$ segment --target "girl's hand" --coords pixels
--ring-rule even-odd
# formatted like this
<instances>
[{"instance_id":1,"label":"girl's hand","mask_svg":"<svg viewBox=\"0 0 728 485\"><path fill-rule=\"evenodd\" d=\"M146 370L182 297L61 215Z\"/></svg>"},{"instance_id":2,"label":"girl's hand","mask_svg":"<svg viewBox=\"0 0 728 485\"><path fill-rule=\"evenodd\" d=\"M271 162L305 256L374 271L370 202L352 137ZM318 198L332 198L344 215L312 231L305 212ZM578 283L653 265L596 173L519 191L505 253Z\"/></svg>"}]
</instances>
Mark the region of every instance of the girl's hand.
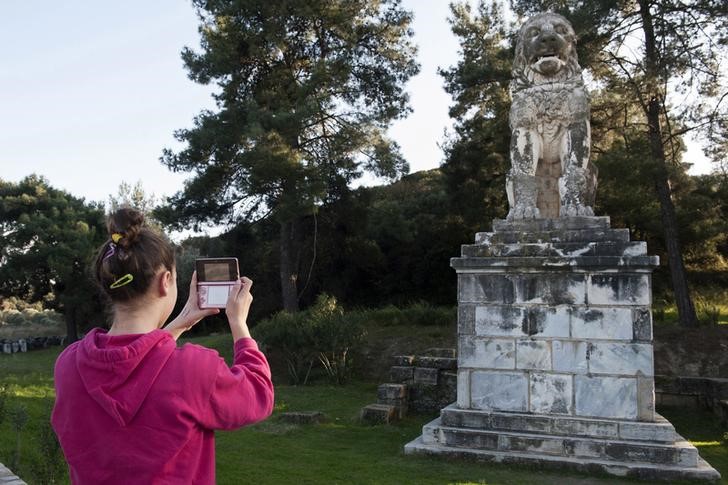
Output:
<instances>
[{"instance_id":1,"label":"girl's hand","mask_svg":"<svg viewBox=\"0 0 728 485\"><path fill-rule=\"evenodd\" d=\"M253 281L246 277L241 277L232 288L229 294L226 306L226 313L233 337L234 341L244 337L251 337L247 325L247 320L249 309L254 298L250 292Z\"/></svg>"},{"instance_id":2,"label":"girl's hand","mask_svg":"<svg viewBox=\"0 0 728 485\"><path fill-rule=\"evenodd\" d=\"M184 307L178 316L163 329L172 334L176 341L181 335L181 334L191 328L203 318L212 315L219 313L220 310L216 308L206 309L200 309L198 303L196 270L192 276L190 284L189 295L188 299Z\"/></svg>"}]
</instances>

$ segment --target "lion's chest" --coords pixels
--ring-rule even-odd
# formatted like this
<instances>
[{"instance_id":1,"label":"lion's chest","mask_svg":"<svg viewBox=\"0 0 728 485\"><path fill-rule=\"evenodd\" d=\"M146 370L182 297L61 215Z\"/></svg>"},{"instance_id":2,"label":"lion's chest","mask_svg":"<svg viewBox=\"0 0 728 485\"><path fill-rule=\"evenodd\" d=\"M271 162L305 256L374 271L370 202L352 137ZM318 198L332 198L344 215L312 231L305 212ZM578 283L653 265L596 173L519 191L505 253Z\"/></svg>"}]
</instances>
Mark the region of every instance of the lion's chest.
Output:
<instances>
[{"instance_id":1,"label":"lion's chest","mask_svg":"<svg viewBox=\"0 0 728 485\"><path fill-rule=\"evenodd\" d=\"M538 86L514 93L510 114L510 123L512 128L536 128L540 131L544 129L551 129L587 119L588 115L588 100L585 90L581 87L561 87Z\"/></svg>"}]
</instances>

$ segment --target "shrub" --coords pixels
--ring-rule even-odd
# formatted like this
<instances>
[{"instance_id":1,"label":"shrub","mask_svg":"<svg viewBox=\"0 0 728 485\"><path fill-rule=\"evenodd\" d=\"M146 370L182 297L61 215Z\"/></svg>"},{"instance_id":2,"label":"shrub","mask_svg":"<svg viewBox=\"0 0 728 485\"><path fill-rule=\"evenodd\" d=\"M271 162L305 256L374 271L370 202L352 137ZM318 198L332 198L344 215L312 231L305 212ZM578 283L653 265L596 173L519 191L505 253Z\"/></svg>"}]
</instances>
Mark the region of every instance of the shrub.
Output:
<instances>
[{"instance_id":1,"label":"shrub","mask_svg":"<svg viewBox=\"0 0 728 485\"><path fill-rule=\"evenodd\" d=\"M716 304L707 300L706 298L699 296L694 298L694 302L697 318L700 323L706 325L718 325L720 321L721 315L720 307Z\"/></svg>"},{"instance_id":2,"label":"shrub","mask_svg":"<svg viewBox=\"0 0 728 485\"><path fill-rule=\"evenodd\" d=\"M46 326L56 326L63 323L63 319L62 315L52 310L39 310L34 307L26 307L21 310L15 309L7 309L0 311L0 325L7 325L16 327L20 327L33 325Z\"/></svg>"},{"instance_id":3,"label":"shrub","mask_svg":"<svg viewBox=\"0 0 728 485\"><path fill-rule=\"evenodd\" d=\"M294 384L307 384L315 363L319 362L329 379L336 384L342 384L350 377L352 360L350 349L360 342L364 333L361 319L351 314L346 314L333 297L322 293L309 309L293 314L281 311L269 319L258 324L255 328L256 337L267 350L275 349L281 352L286 362L290 381Z\"/></svg>"},{"instance_id":4,"label":"shrub","mask_svg":"<svg viewBox=\"0 0 728 485\"><path fill-rule=\"evenodd\" d=\"M323 293L317 298L316 302L310 310L308 318L312 333L314 345L319 361L322 365L329 379L336 384L343 384L350 378L352 364L351 349L361 342L364 335L364 328L359 318L354 314L345 314L343 310L338 304L335 298Z\"/></svg>"},{"instance_id":5,"label":"shrub","mask_svg":"<svg viewBox=\"0 0 728 485\"><path fill-rule=\"evenodd\" d=\"M282 311L270 318L259 323L254 330L256 337L261 343L265 350L277 349L282 353L287 365L287 370L291 384L307 384L311 370L316 359L310 332L306 328L305 314L301 312L294 314Z\"/></svg>"}]
</instances>

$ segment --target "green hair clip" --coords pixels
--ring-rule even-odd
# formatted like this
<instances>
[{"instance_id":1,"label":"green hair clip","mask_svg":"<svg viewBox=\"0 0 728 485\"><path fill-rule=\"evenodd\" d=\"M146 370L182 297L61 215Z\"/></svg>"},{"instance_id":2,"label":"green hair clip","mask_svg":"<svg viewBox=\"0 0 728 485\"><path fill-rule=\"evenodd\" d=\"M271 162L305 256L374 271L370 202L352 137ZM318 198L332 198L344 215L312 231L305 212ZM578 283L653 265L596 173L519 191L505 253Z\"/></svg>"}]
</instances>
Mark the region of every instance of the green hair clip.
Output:
<instances>
[{"instance_id":1,"label":"green hair clip","mask_svg":"<svg viewBox=\"0 0 728 485\"><path fill-rule=\"evenodd\" d=\"M132 275L128 273L126 274L115 281L110 285L110 289L115 289L126 285L132 282L133 280L133 275Z\"/></svg>"}]
</instances>

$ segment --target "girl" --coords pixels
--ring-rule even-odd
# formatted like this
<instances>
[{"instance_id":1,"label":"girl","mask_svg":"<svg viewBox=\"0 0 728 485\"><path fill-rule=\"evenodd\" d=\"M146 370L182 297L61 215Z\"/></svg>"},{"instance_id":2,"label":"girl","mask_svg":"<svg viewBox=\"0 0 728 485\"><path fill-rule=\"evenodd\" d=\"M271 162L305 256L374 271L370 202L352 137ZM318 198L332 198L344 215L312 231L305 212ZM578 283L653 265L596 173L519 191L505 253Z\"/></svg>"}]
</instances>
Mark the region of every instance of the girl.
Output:
<instances>
[{"instance_id":1,"label":"girl","mask_svg":"<svg viewBox=\"0 0 728 485\"><path fill-rule=\"evenodd\" d=\"M161 328L171 314L177 297L176 275L173 249L164 238L143 224L143 214L124 207L111 216L108 224L110 239L100 249L94 265L95 280L110 299L113 311L113 323L109 331L96 328L63 351L55 365L56 400L51 421L69 465L71 481L78 484L183 483L215 483L214 429L234 429L266 418L272 411L274 396L268 363L250 335L246 321L252 299L250 278L240 278L227 300L226 313L234 343L234 364L230 368L215 351L190 343L177 348L176 339L203 318L220 311L216 309L201 310L198 306L196 276L192 276L189 298L182 312L165 328Z\"/></svg>"}]
</instances>

